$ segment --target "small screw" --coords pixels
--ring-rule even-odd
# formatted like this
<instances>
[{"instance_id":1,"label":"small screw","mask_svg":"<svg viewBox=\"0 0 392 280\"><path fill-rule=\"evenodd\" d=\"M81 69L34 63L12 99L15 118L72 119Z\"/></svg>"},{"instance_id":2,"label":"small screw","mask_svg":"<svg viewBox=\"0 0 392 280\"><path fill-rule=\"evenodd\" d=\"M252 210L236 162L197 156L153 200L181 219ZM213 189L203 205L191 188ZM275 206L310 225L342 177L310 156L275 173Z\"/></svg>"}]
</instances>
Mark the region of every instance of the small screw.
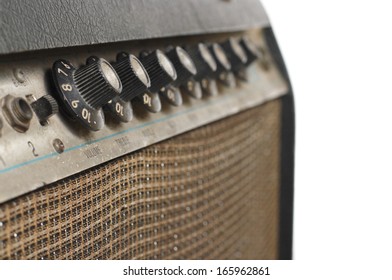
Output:
<instances>
[{"instance_id":1,"label":"small screw","mask_svg":"<svg viewBox=\"0 0 392 280\"><path fill-rule=\"evenodd\" d=\"M13 72L14 76L19 83L24 83L26 82L26 78L24 73L22 69L17 68L13 70Z\"/></svg>"},{"instance_id":2,"label":"small screw","mask_svg":"<svg viewBox=\"0 0 392 280\"><path fill-rule=\"evenodd\" d=\"M64 152L65 148L64 143L59 139L57 138L53 140L53 146L56 151L56 152L60 154Z\"/></svg>"}]
</instances>

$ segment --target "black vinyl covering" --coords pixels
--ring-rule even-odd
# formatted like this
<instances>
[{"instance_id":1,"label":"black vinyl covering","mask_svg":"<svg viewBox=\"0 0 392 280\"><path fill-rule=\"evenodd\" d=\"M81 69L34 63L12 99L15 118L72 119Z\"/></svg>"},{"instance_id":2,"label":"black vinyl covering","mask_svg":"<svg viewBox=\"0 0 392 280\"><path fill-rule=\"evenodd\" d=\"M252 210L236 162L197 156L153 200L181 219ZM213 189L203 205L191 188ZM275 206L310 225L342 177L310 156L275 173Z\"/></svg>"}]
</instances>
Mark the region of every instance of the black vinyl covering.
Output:
<instances>
[{"instance_id":1,"label":"black vinyl covering","mask_svg":"<svg viewBox=\"0 0 392 280\"><path fill-rule=\"evenodd\" d=\"M0 5L0 54L65 47L164 37L220 32L237 31L244 29L269 25L267 17L259 0L49 0L39 0L35 1L25 0L1 0Z\"/></svg>"}]
</instances>

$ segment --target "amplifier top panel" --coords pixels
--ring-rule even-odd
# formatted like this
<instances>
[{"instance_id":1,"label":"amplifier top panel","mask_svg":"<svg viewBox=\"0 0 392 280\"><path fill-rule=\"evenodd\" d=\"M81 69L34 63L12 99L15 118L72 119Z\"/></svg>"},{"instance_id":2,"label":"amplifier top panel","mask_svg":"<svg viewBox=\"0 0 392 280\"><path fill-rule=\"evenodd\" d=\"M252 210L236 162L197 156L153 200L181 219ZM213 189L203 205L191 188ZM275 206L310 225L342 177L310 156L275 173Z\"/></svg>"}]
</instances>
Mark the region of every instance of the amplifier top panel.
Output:
<instances>
[{"instance_id":1,"label":"amplifier top panel","mask_svg":"<svg viewBox=\"0 0 392 280\"><path fill-rule=\"evenodd\" d=\"M19 0L1 0L0 5L0 55L28 51L116 42L156 38L237 31L269 25L267 16L259 0L96 0L39 1Z\"/></svg>"}]
</instances>

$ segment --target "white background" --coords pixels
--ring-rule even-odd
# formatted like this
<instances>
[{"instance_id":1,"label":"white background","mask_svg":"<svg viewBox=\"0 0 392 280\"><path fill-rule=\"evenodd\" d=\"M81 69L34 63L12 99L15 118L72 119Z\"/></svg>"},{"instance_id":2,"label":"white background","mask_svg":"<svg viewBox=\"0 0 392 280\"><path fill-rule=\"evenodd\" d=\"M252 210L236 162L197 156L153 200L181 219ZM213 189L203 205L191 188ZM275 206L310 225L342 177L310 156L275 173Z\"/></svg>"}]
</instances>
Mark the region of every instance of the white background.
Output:
<instances>
[{"instance_id":1,"label":"white background","mask_svg":"<svg viewBox=\"0 0 392 280\"><path fill-rule=\"evenodd\" d=\"M262 0L268 13L285 59L293 83L296 105L296 146L294 256L295 260L329 260L328 266L341 261L353 264L361 260L392 260L392 153L391 149L392 141L392 5L391 1L357 1L331 0L325 1L307 0ZM374 270L372 266L362 267L357 270Z\"/></svg>"}]
</instances>

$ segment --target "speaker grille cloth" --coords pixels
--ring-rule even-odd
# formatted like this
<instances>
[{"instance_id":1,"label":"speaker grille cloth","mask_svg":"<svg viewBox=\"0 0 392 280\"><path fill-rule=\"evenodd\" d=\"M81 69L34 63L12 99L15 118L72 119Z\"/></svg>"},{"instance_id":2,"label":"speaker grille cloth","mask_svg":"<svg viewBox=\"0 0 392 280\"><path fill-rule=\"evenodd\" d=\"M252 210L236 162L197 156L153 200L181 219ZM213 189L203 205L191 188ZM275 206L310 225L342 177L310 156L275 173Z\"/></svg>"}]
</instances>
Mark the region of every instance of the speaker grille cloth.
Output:
<instances>
[{"instance_id":1,"label":"speaker grille cloth","mask_svg":"<svg viewBox=\"0 0 392 280\"><path fill-rule=\"evenodd\" d=\"M127 155L55 183L0 205L0 259L276 259L278 249L278 219L280 119L280 101L276 100Z\"/></svg>"}]
</instances>

